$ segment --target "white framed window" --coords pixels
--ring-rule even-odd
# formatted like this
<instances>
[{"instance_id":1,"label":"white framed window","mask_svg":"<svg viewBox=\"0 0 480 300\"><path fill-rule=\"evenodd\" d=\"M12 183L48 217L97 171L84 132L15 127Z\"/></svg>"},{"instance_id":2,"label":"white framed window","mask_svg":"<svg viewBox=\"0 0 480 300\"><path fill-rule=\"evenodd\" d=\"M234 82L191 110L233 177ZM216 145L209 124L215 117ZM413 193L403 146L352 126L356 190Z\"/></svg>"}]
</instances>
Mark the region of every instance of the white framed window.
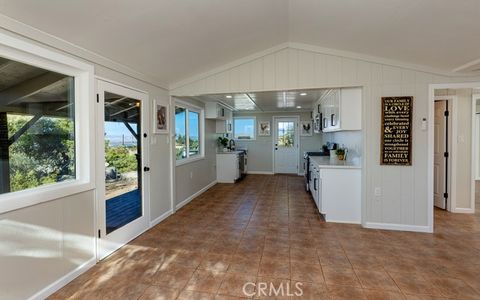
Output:
<instances>
[{"instance_id":1,"label":"white framed window","mask_svg":"<svg viewBox=\"0 0 480 300\"><path fill-rule=\"evenodd\" d=\"M245 117L241 116L243 117L235 117L233 120L233 131L234 139L237 140L255 140L256 138L256 118L254 117Z\"/></svg>"},{"instance_id":2,"label":"white framed window","mask_svg":"<svg viewBox=\"0 0 480 300\"><path fill-rule=\"evenodd\" d=\"M176 99L175 104L175 149L176 165L180 165L200 159L204 159L204 110L201 108Z\"/></svg>"},{"instance_id":3,"label":"white framed window","mask_svg":"<svg viewBox=\"0 0 480 300\"><path fill-rule=\"evenodd\" d=\"M0 213L14 210L89 190L94 189L93 176L94 169L93 126L89 119L93 117L94 87L93 81L94 77L93 66L61 54L10 36L0 34L0 65L2 69L0 76L0 157Z\"/></svg>"}]
</instances>

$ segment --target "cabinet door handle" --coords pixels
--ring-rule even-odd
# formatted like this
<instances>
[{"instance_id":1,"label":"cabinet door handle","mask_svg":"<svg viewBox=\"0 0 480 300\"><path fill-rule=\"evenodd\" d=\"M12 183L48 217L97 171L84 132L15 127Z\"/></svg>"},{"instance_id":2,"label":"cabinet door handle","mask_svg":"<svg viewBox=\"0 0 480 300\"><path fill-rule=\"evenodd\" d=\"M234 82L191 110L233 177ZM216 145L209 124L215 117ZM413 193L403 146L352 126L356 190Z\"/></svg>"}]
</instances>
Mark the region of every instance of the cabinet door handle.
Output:
<instances>
[{"instance_id":1,"label":"cabinet door handle","mask_svg":"<svg viewBox=\"0 0 480 300\"><path fill-rule=\"evenodd\" d=\"M335 114L331 114L331 124L332 126L336 126L336 115Z\"/></svg>"},{"instance_id":2,"label":"cabinet door handle","mask_svg":"<svg viewBox=\"0 0 480 300\"><path fill-rule=\"evenodd\" d=\"M314 178L314 188L315 192L317 190L316 181L317 183L317 178Z\"/></svg>"}]
</instances>

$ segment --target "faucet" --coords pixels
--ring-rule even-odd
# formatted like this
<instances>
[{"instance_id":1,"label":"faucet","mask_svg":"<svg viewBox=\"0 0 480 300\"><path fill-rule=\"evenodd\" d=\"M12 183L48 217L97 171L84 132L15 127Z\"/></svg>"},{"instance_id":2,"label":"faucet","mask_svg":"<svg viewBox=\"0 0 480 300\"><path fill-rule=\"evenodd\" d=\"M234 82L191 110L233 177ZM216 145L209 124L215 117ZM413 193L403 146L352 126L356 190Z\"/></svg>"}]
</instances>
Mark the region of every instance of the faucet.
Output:
<instances>
[{"instance_id":1,"label":"faucet","mask_svg":"<svg viewBox=\"0 0 480 300\"><path fill-rule=\"evenodd\" d=\"M228 149L231 150L235 150L235 142L232 138L231 140L230 138L229 145Z\"/></svg>"}]
</instances>

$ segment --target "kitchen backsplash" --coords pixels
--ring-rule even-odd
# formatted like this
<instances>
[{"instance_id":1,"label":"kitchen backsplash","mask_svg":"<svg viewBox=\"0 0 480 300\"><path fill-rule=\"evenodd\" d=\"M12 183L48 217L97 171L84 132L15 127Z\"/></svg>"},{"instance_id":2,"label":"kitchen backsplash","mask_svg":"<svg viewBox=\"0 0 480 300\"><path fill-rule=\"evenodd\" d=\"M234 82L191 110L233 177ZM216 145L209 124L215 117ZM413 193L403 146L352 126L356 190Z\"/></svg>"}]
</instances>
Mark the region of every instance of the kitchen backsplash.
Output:
<instances>
[{"instance_id":1,"label":"kitchen backsplash","mask_svg":"<svg viewBox=\"0 0 480 300\"><path fill-rule=\"evenodd\" d=\"M329 133L324 134L324 142L328 142L327 141L336 143L340 146L343 144L344 147L348 149L348 153L347 158L348 160L361 159L363 153L362 149L363 145L362 132L360 131L342 131Z\"/></svg>"}]
</instances>

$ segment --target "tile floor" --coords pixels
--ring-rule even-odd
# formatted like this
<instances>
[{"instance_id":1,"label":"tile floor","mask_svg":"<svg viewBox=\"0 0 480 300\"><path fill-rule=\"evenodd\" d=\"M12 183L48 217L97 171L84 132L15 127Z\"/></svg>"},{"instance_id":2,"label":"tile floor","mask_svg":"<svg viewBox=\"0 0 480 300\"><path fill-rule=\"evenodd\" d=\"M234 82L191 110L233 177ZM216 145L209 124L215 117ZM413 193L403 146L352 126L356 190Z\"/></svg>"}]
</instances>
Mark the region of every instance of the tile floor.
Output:
<instances>
[{"instance_id":1,"label":"tile floor","mask_svg":"<svg viewBox=\"0 0 480 300\"><path fill-rule=\"evenodd\" d=\"M304 296L276 297L281 299L480 299L480 215L453 215L439 210L435 212L436 223L435 234L410 233L362 229L360 226L325 223L319 216L310 197L304 190L302 177L249 175L244 181L234 185L221 184L217 185L167 219L109 257L53 295L51 299L232 299L245 296L242 290L246 282L258 283L257 288L252 284L247 286L247 292L256 293L253 298L261 299L266 298L259 288L272 284L277 291L280 286L294 295L299 285Z\"/></svg>"}]
</instances>

